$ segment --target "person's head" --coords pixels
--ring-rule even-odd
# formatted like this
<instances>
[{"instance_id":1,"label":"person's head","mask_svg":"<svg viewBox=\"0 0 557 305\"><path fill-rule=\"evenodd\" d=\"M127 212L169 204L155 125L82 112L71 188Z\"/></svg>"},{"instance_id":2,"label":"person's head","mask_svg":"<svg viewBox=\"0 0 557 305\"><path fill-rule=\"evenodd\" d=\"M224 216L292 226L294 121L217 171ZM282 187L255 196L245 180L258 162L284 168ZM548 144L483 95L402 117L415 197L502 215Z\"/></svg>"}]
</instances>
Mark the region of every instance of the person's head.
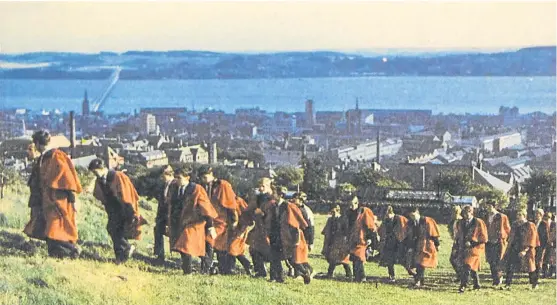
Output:
<instances>
[{"instance_id":1,"label":"person's head","mask_svg":"<svg viewBox=\"0 0 557 305\"><path fill-rule=\"evenodd\" d=\"M392 206L388 206L386 212L385 217L389 219L393 219L395 215L394 210Z\"/></svg>"},{"instance_id":2,"label":"person's head","mask_svg":"<svg viewBox=\"0 0 557 305\"><path fill-rule=\"evenodd\" d=\"M496 206L497 206L496 202L492 200L491 200L486 203L487 211L492 214L497 212Z\"/></svg>"},{"instance_id":3,"label":"person's head","mask_svg":"<svg viewBox=\"0 0 557 305\"><path fill-rule=\"evenodd\" d=\"M519 212L518 210L516 217L517 215L517 221L522 222L528 221L527 220L527 211L525 210L520 210Z\"/></svg>"},{"instance_id":4,"label":"person's head","mask_svg":"<svg viewBox=\"0 0 557 305\"><path fill-rule=\"evenodd\" d=\"M276 188L277 197L280 198L284 198L286 195L288 191L288 189L287 188L283 186L280 186Z\"/></svg>"},{"instance_id":5,"label":"person's head","mask_svg":"<svg viewBox=\"0 0 557 305\"><path fill-rule=\"evenodd\" d=\"M174 178L176 182L179 186L183 186L189 184L191 175L191 168L190 168L186 166L181 166L174 171Z\"/></svg>"},{"instance_id":6,"label":"person's head","mask_svg":"<svg viewBox=\"0 0 557 305\"><path fill-rule=\"evenodd\" d=\"M162 167L161 172L161 179L165 182L169 182L173 180L174 178L174 173L173 169L170 165L166 165Z\"/></svg>"},{"instance_id":7,"label":"person's head","mask_svg":"<svg viewBox=\"0 0 557 305\"><path fill-rule=\"evenodd\" d=\"M453 207L452 219L454 220L457 220L462 218L462 210L460 206L456 205L454 206Z\"/></svg>"},{"instance_id":8,"label":"person's head","mask_svg":"<svg viewBox=\"0 0 557 305\"><path fill-rule=\"evenodd\" d=\"M264 177L266 178L261 178L258 183L258 189L260 193L267 194L272 194L273 191L272 190L271 184L272 182L270 178Z\"/></svg>"},{"instance_id":9,"label":"person's head","mask_svg":"<svg viewBox=\"0 0 557 305\"><path fill-rule=\"evenodd\" d=\"M359 205L359 200L357 196L354 196L350 202L350 208L351 210L355 210L358 209Z\"/></svg>"},{"instance_id":10,"label":"person's head","mask_svg":"<svg viewBox=\"0 0 557 305\"><path fill-rule=\"evenodd\" d=\"M419 208L416 207L411 209L409 215L411 219L415 221L416 219L417 221L420 217L420 213Z\"/></svg>"},{"instance_id":11,"label":"person's head","mask_svg":"<svg viewBox=\"0 0 557 305\"><path fill-rule=\"evenodd\" d=\"M540 221L542 220L545 213L543 209L537 209L535 214L535 218L536 222Z\"/></svg>"},{"instance_id":12,"label":"person's head","mask_svg":"<svg viewBox=\"0 0 557 305\"><path fill-rule=\"evenodd\" d=\"M198 176L203 184L207 184L212 183L215 179L213 172L213 168L212 167L207 165L200 168L198 172Z\"/></svg>"},{"instance_id":13,"label":"person's head","mask_svg":"<svg viewBox=\"0 0 557 305\"><path fill-rule=\"evenodd\" d=\"M546 212L543 217L543 220L548 222L551 223L553 215L551 212Z\"/></svg>"},{"instance_id":14,"label":"person's head","mask_svg":"<svg viewBox=\"0 0 557 305\"><path fill-rule=\"evenodd\" d=\"M307 195L303 192L298 192L293 195L294 202L296 203L296 204L301 206L302 205L306 202L307 198Z\"/></svg>"},{"instance_id":15,"label":"person's head","mask_svg":"<svg viewBox=\"0 0 557 305\"><path fill-rule=\"evenodd\" d=\"M99 158L96 158L89 163L88 170L90 171L98 178L105 176L108 171L108 170L105 165L103 160Z\"/></svg>"},{"instance_id":16,"label":"person's head","mask_svg":"<svg viewBox=\"0 0 557 305\"><path fill-rule=\"evenodd\" d=\"M339 205L335 205L329 212L333 217L337 217L341 216L341 209Z\"/></svg>"},{"instance_id":17,"label":"person's head","mask_svg":"<svg viewBox=\"0 0 557 305\"><path fill-rule=\"evenodd\" d=\"M47 148L47 147L50 143L51 137L48 131L43 130L39 130L34 133L32 137L33 144L34 144L37 150L41 153L45 152Z\"/></svg>"},{"instance_id":18,"label":"person's head","mask_svg":"<svg viewBox=\"0 0 557 305\"><path fill-rule=\"evenodd\" d=\"M27 150L28 158L32 160L33 160L39 157L40 156L40 152L37 149L34 143L30 143L32 144L29 144Z\"/></svg>"},{"instance_id":19,"label":"person's head","mask_svg":"<svg viewBox=\"0 0 557 305\"><path fill-rule=\"evenodd\" d=\"M473 216L474 210L472 206L465 206L462 210L462 215L465 220L469 220L473 218Z\"/></svg>"}]
</instances>

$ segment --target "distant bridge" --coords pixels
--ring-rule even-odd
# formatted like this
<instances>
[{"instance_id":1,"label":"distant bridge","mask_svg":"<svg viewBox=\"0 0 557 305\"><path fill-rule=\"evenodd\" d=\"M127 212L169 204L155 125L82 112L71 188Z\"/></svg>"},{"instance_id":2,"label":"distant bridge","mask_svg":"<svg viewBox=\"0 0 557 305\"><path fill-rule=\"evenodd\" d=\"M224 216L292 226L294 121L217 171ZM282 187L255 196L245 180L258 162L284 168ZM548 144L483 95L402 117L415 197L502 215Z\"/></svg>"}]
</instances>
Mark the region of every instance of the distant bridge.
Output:
<instances>
[{"instance_id":1,"label":"distant bridge","mask_svg":"<svg viewBox=\"0 0 557 305\"><path fill-rule=\"evenodd\" d=\"M120 73L122 69L120 66L116 66L114 71L109 78L110 82L108 86L104 91L100 97L95 100L92 101L91 107L91 111L94 112L98 112L104 104L109 95L116 84L118 82Z\"/></svg>"}]
</instances>

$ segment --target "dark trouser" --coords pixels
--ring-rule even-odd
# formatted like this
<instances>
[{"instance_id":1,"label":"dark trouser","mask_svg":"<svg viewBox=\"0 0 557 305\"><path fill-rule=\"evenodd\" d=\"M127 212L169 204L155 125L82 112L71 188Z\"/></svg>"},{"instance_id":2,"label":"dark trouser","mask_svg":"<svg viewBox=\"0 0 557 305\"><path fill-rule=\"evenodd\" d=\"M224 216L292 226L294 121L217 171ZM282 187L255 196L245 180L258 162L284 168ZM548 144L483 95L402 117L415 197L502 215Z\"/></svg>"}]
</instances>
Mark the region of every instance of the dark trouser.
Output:
<instances>
[{"instance_id":1,"label":"dark trouser","mask_svg":"<svg viewBox=\"0 0 557 305\"><path fill-rule=\"evenodd\" d=\"M354 277L356 282L360 282L366 279L364 265L363 261L361 261L359 257L356 256L351 254L351 260L353 261L353 265Z\"/></svg>"},{"instance_id":2,"label":"dark trouser","mask_svg":"<svg viewBox=\"0 0 557 305\"><path fill-rule=\"evenodd\" d=\"M123 262L127 260L129 251L131 246L128 241L124 236L124 230L122 225L121 227L110 230L109 233L113 243L113 247L116 259L119 262Z\"/></svg>"},{"instance_id":3,"label":"dark trouser","mask_svg":"<svg viewBox=\"0 0 557 305\"><path fill-rule=\"evenodd\" d=\"M191 274L192 272L192 262L193 260L191 255L183 253L180 253L181 255L182 269L185 275L186 274Z\"/></svg>"},{"instance_id":4,"label":"dark trouser","mask_svg":"<svg viewBox=\"0 0 557 305\"><path fill-rule=\"evenodd\" d=\"M284 281L283 269L282 262L282 255L283 257L282 249L278 247L272 247L271 249L270 270L270 279L273 280L279 281Z\"/></svg>"},{"instance_id":5,"label":"dark trouser","mask_svg":"<svg viewBox=\"0 0 557 305\"><path fill-rule=\"evenodd\" d=\"M234 257L230 256L227 251L223 251L215 250L216 254L217 254L218 266L219 274L226 275L231 274L234 261Z\"/></svg>"},{"instance_id":6,"label":"dark trouser","mask_svg":"<svg viewBox=\"0 0 557 305\"><path fill-rule=\"evenodd\" d=\"M467 265L464 265L461 271L461 278L460 276L461 283L461 287L467 287L469 281L471 275L472 277L474 288L479 288L480 286L479 281L479 277L476 271L471 270L470 266L466 264Z\"/></svg>"},{"instance_id":7,"label":"dark trouser","mask_svg":"<svg viewBox=\"0 0 557 305\"><path fill-rule=\"evenodd\" d=\"M246 272L247 274L251 274L251 269L250 271L251 264L250 262L245 255L242 254L235 257L233 256L229 256L231 257L230 262L231 260L230 266L231 270L233 268L235 264L235 260L238 260Z\"/></svg>"},{"instance_id":8,"label":"dark trouser","mask_svg":"<svg viewBox=\"0 0 557 305\"><path fill-rule=\"evenodd\" d=\"M390 264L386 267L388 268L388 273L390 278L395 278L395 273L394 264Z\"/></svg>"},{"instance_id":9,"label":"dark trouser","mask_svg":"<svg viewBox=\"0 0 557 305\"><path fill-rule=\"evenodd\" d=\"M337 263L329 263L329 265L327 275L328 277L332 277L334 273L335 268L340 264ZM352 276L352 271L349 264L345 263L341 263L344 268L346 276L347 277L351 278Z\"/></svg>"},{"instance_id":10,"label":"dark trouser","mask_svg":"<svg viewBox=\"0 0 557 305\"><path fill-rule=\"evenodd\" d=\"M460 278L460 275L461 273L459 269L458 256L456 252L457 251L452 251L451 254L450 258L450 262L457 276Z\"/></svg>"},{"instance_id":11,"label":"dark trouser","mask_svg":"<svg viewBox=\"0 0 557 305\"><path fill-rule=\"evenodd\" d=\"M424 284L425 274L425 269L422 265L418 264L416 264L416 271L415 280L417 284L418 282L422 285Z\"/></svg>"},{"instance_id":12,"label":"dark trouser","mask_svg":"<svg viewBox=\"0 0 557 305\"><path fill-rule=\"evenodd\" d=\"M265 256L261 253L255 250L251 249L250 250L250 255L251 257L253 262L255 275L259 277L265 277L267 276L267 272L265 266Z\"/></svg>"},{"instance_id":13,"label":"dark trouser","mask_svg":"<svg viewBox=\"0 0 557 305\"><path fill-rule=\"evenodd\" d=\"M165 256L164 241L164 235L166 228L166 224L167 222L163 215L159 215L159 210L157 213L156 222L154 230L154 255L159 259L164 260Z\"/></svg>"},{"instance_id":14,"label":"dark trouser","mask_svg":"<svg viewBox=\"0 0 557 305\"><path fill-rule=\"evenodd\" d=\"M500 254L501 252L501 243L489 243L489 241L486 245L486 258L490 266L491 275L494 285L500 284L501 279L502 275Z\"/></svg>"},{"instance_id":15,"label":"dark trouser","mask_svg":"<svg viewBox=\"0 0 557 305\"><path fill-rule=\"evenodd\" d=\"M546 256L550 254L545 249L545 247L536 247L536 258L535 256L536 268L537 276L542 278L546 276L548 268L548 265L544 263L544 253Z\"/></svg>"},{"instance_id":16,"label":"dark trouser","mask_svg":"<svg viewBox=\"0 0 557 305\"><path fill-rule=\"evenodd\" d=\"M512 251L509 254L509 258L507 262L507 266L505 283L506 287L511 285L515 270L520 269L522 262L522 261L519 255L519 252L510 250ZM534 271L533 272L529 272L529 283L533 285L539 284L538 283L538 278L537 273L538 272Z\"/></svg>"},{"instance_id":17,"label":"dark trouser","mask_svg":"<svg viewBox=\"0 0 557 305\"><path fill-rule=\"evenodd\" d=\"M74 243L69 242L57 241L58 240L47 239L48 255L52 257L61 258L67 257L76 258L78 252L77 248Z\"/></svg>"},{"instance_id":18,"label":"dark trouser","mask_svg":"<svg viewBox=\"0 0 557 305\"><path fill-rule=\"evenodd\" d=\"M206 252L205 256L201 257L201 268L200 272L203 274L208 274L210 271L212 266L213 260L213 256L214 250L211 244L207 242L206 243L206 249L205 247Z\"/></svg>"}]
</instances>

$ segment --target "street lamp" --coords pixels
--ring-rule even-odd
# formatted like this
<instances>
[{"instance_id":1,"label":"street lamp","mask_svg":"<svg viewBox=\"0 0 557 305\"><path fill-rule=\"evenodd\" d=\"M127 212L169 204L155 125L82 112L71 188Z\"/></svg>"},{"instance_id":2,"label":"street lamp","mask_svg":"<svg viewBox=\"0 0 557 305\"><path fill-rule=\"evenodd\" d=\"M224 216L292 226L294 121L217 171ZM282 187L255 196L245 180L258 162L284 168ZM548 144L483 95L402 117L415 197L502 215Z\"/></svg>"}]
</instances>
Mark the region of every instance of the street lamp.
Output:
<instances>
[{"instance_id":1,"label":"street lamp","mask_svg":"<svg viewBox=\"0 0 557 305\"><path fill-rule=\"evenodd\" d=\"M422 171L422 189L426 190L425 189L425 166L421 166L420 168Z\"/></svg>"}]
</instances>

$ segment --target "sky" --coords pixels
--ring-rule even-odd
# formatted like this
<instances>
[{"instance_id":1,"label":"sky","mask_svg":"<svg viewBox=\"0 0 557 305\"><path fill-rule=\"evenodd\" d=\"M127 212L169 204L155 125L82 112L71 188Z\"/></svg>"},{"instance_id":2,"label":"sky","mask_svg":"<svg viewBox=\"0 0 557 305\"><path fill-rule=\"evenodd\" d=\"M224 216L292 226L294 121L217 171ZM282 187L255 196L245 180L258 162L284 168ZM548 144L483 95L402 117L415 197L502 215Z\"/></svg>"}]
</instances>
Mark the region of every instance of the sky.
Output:
<instances>
[{"instance_id":1,"label":"sky","mask_svg":"<svg viewBox=\"0 0 557 305\"><path fill-rule=\"evenodd\" d=\"M44 51L87 52L141 50L196 50L262 52L270 51L402 49L499 49L556 44L556 1L535 2L531 1L510 2L504 1L390 1L386 2L324 1L295 2L291 1L193 2L0 2L0 53L18 53Z\"/></svg>"}]
</instances>

